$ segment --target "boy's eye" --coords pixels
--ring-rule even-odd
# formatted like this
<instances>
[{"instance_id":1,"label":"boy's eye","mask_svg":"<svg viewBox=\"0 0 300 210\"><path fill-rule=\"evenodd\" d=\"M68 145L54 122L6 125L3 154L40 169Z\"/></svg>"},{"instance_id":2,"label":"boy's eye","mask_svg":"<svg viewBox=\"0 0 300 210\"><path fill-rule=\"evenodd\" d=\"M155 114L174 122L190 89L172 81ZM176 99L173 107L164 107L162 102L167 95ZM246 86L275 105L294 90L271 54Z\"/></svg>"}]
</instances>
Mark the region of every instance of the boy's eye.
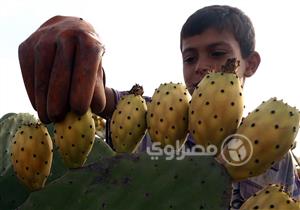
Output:
<instances>
[{"instance_id":1,"label":"boy's eye","mask_svg":"<svg viewBox=\"0 0 300 210\"><path fill-rule=\"evenodd\" d=\"M189 56L183 59L184 63L190 64L194 62L195 62L196 58L195 56Z\"/></svg>"},{"instance_id":2,"label":"boy's eye","mask_svg":"<svg viewBox=\"0 0 300 210\"><path fill-rule=\"evenodd\" d=\"M227 53L224 51L213 51L210 55L213 57L218 57L223 56Z\"/></svg>"}]
</instances>

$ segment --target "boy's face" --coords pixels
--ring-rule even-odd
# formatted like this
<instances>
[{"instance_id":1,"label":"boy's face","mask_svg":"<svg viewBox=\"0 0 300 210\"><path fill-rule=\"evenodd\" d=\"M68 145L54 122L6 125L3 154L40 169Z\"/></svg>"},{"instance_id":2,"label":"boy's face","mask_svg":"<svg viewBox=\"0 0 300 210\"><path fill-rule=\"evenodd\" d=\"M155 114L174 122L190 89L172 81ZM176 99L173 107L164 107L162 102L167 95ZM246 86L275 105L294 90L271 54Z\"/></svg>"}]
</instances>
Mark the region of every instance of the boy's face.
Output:
<instances>
[{"instance_id":1,"label":"boy's face","mask_svg":"<svg viewBox=\"0 0 300 210\"><path fill-rule=\"evenodd\" d=\"M240 79L242 84L244 83L244 79L247 74L248 63L247 59L243 59L241 53L239 44L236 40L232 33L228 32L224 30L220 32L216 29L210 28L201 33L201 34L186 38L182 40L182 49L183 67L184 79L187 87L191 95L197 85L208 71L209 70L213 69L217 71L220 71L222 65L224 65L227 59L232 58L237 58L240 62L240 66L236 72Z\"/></svg>"}]
</instances>

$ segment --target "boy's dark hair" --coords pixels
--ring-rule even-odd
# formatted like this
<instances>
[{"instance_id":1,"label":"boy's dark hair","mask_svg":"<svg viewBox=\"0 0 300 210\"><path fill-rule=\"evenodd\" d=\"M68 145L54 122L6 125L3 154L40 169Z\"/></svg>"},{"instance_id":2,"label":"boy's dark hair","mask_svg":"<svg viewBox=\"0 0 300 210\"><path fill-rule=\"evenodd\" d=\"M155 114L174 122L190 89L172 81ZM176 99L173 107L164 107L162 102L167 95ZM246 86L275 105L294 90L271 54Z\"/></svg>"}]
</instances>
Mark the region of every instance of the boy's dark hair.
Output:
<instances>
[{"instance_id":1,"label":"boy's dark hair","mask_svg":"<svg viewBox=\"0 0 300 210\"><path fill-rule=\"evenodd\" d=\"M180 40L180 47L182 47L182 39L190 37L196 35L200 34L209 28L214 28L221 31L225 29L233 34L240 46L241 53L244 58L248 57L254 50L255 46L255 34L253 26L251 21L240 9L233 7L229 6L215 5L211 5L198 10L189 17L184 24L181 31Z\"/></svg>"}]
</instances>

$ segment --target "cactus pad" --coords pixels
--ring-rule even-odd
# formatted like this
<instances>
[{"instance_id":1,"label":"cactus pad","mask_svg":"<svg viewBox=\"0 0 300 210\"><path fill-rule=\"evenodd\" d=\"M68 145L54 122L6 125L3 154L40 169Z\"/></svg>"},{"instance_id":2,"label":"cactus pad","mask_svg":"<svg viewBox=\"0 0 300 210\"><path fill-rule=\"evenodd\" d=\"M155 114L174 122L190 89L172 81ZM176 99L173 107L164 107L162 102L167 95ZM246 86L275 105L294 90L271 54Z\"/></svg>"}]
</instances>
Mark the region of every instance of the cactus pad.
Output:
<instances>
[{"instance_id":1,"label":"cactus pad","mask_svg":"<svg viewBox=\"0 0 300 210\"><path fill-rule=\"evenodd\" d=\"M28 209L32 210L44 208L53 209L82 209L131 210L176 209L180 210L185 209L194 210L198 209L219 210L223 210L228 208L231 195L231 181L224 168L220 165L211 157L190 157L183 160L153 160L146 154L125 154L107 158L83 168L70 170L67 174L49 185L42 191L32 193L27 201L20 208L24 210Z\"/></svg>"}]
</instances>

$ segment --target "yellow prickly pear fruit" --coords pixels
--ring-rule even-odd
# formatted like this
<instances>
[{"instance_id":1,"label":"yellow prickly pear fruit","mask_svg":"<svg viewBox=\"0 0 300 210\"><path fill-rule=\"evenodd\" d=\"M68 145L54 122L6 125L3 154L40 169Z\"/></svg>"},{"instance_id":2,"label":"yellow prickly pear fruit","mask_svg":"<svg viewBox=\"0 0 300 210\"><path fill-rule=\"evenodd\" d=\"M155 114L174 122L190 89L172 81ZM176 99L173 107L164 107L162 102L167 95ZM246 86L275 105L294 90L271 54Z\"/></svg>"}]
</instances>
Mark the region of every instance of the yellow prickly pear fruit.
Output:
<instances>
[{"instance_id":1,"label":"yellow prickly pear fruit","mask_svg":"<svg viewBox=\"0 0 300 210\"><path fill-rule=\"evenodd\" d=\"M171 145L175 147L181 147L185 141L187 136L188 130L188 105L191 98L184 84L178 83L176 84L171 82L169 83L161 84L158 89L156 89L152 97L152 101L148 105L147 120L148 132L153 142L160 142L162 147L164 147L167 145Z\"/></svg>"},{"instance_id":2,"label":"yellow prickly pear fruit","mask_svg":"<svg viewBox=\"0 0 300 210\"><path fill-rule=\"evenodd\" d=\"M116 109L112 115L111 124L111 136L114 149L119 153L129 153L133 152L145 134L146 130L146 116L147 108L146 103L142 96L143 92L143 88L137 84L130 90L128 95L122 97L118 103Z\"/></svg>"},{"instance_id":3,"label":"yellow prickly pear fruit","mask_svg":"<svg viewBox=\"0 0 300 210\"><path fill-rule=\"evenodd\" d=\"M244 106L241 84L238 77L235 72L239 65L239 62L234 59L228 59L221 72L210 72L200 81L193 93L191 102L189 106L189 131L196 143L203 146L215 145L219 152L222 143L225 138L235 132L242 118Z\"/></svg>"},{"instance_id":4,"label":"yellow prickly pear fruit","mask_svg":"<svg viewBox=\"0 0 300 210\"><path fill-rule=\"evenodd\" d=\"M265 102L264 102L248 115L243 121L237 131L236 134L240 136L241 140L245 140L248 139L247 142L243 142L244 150L244 157L245 163L240 164L231 158L231 148L235 148L240 141L230 141L222 152L223 158L230 161L225 162L225 167L234 180L239 180L244 179L262 174L268 169L277 161L281 160L288 151L294 146L294 142L299 128L299 113L297 109L292 107L280 100L280 101L275 98L272 98Z\"/></svg>"},{"instance_id":5,"label":"yellow prickly pear fruit","mask_svg":"<svg viewBox=\"0 0 300 210\"><path fill-rule=\"evenodd\" d=\"M60 154L65 164L69 168L77 168L83 166L93 146L95 137L95 124L92 115L90 108L84 115L80 116L72 112L68 113L63 121L54 124L54 135L55 143L58 148Z\"/></svg>"},{"instance_id":6,"label":"yellow prickly pear fruit","mask_svg":"<svg viewBox=\"0 0 300 210\"><path fill-rule=\"evenodd\" d=\"M41 124L37 124L23 125L19 128L12 140L12 147L11 158L14 170L16 175L20 181L28 187L31 191L38 190L43 188L50 173L52 163L53 153L53 146L52 141L46 127Z\"/></svg>"},{"instance_id":7,"label":"yellow prickly pear fruit","mask_svg":"<svg viewBox=\"0 0 300 210\"><path fill-rule=\"evenodd\" d=\"M95 131L98 136L104 139L105 137L105 129L106 123L105 119L93 113L92 116L94 120L95 124Z\"/></svg>"},{"instance_id":8,"label":"yellow prickly pear fruit","mask_svg":"<svg viewBox=\"0 0 300 210\"><path fill-rule=\"evenodd\" d=\"M300 205L299 201L297 201L291 198L289 194L284 191L283 187L282 187L278 185L272 184L259 191L255 194L246 200L246 202L241 206L240 210L250 210L254 209L265 210L269 209L288 210L300 210Z\"/></svg>"}]
</instances>

